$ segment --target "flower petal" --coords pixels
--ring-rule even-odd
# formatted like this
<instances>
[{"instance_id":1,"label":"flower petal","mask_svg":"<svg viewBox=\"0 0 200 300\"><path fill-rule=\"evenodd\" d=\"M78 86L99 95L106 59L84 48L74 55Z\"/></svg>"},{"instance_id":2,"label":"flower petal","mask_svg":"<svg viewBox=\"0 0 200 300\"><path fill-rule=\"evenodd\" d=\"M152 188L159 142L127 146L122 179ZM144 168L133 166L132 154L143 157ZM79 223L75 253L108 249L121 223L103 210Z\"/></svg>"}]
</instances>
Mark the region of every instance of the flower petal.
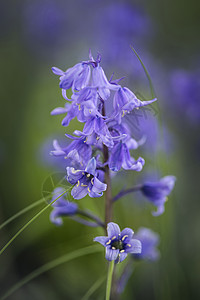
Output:
<instances>
[{"instance_id":1,"label":"flower petal","mask_svg":"<svg viewBox=\"0 0 200 300\"><path fill-rule=\"evenodd\" d=\"M98 180L96 176L94 179L94 183L92 189L92 191L96 193L100 193L106 190L107 186L107 184L102 183L99 179Z\"/></svg>"},{"instance_id":2,"label":"flower petal","mask_svg":"<svg viewBox=\"0 0 200 300\"><path fill-rule=\"evenodd\" d=\"M62 70L56 67L52 67L52 72L57 75L63 75L64 73Z\"/></svg>"},{"instance_id":3,"label":"flower petal","mask_svg":"<svg viewBox=\"0 0 200 300\"><path fill-rule=\"evenodd\" d=\"M125 252L128 253L141 253L142 249L142 245L140 241L136 239L131 239L127 245L126 244L126 248Z\"/></svg>"},{"instance_id":4,"label":"flower petal","mask_svg":"<svg viewBox=\"0 0 200 300\"><path fill-rule=\"evenodd\" d=\"M114 250L107 247L106 250L106 254L105 256L108 261L116 260L119 254L119 249Z\"/></svg>"},{"instance_id":5,"label":"flower petal","mask_svg":"<svg viewBox=\"0 0 200 300\"><path fill-rule=\"evenodd\" d=\"M78 200L84 198L88 193L88 187L83 187L79 185L80 186L76 185L75 185L71 192L71 194L73 198Z\"/></svg>"},{"instance_id":6,"label":"flower petal","mask_svg":"<svg viewBox=\"0 0 200 300\"><path fill-rule=\"evenodd\" d=\"M127 253L125 252L121 253L120 251L119 256L119 262L121 262L127 257Z\"/></svg>"},{"instance_id":7,"label":"flower petal","mask_svg":"<svg viewBox=\"0 0 200 300\"><path fill-rule=\"evenodd\" d=\"M162 203L157 207L157 211L152 212L152 215L155 216L159 216L160 215L165 211L164 202Z\"/></svg>"},{"instance_id":8,"label":"flower petal","mask_svg":"<svg viewBox=\"0 0 200 300\"><path fill-rule=\"evenodd\" d=\"M118 236L120 233L120 229L118 225L119 224L113 223L115 222L111 222L107 224L107 227L108 237L111 238L114 236Z\"/></svg>"},{"instance_id":9,"label":"flower petal","mask_svg":"<svg viewBox=\"0 0 200 300\"><path fill-rule=\"evenodd\" d=\"M124 241L126 241L126 239L132 239L133 234L134 234L133 230L129 228L126 228L122 230L121 235L121 239Z\"/></svg>"},{"instance_id":10,"label":"flower petal","mask_svg":"<svg viewBox=\"0 0 200 300\"><path fill-rule=\"evenodd\" d=\"M96 237L92 240L98 242L101 244L105 247L106 247L106 242L109 240L108 237L104 236L100 236Z\"/></svg>"},{"instance_id":11,"label":"flower petal","mask_svg":"<svg viewBox=\"0 0 200 300\"><path fill-rule=\"evenodd\" d=\"M93 175L94 176L95 175L96 167L96 160L93 156L92 160L91 158L87 165L85 169L85 173L86 172Z\"/></svg>"},{"instance_id":12,"label":"flower petal","mask_svg":"<svg viewBox=\"0 0 200 300\"><path fill-rule=\"evenodd\" d=\"M72 184L73 184L77 183L79 179L81 179L83 176L82 172L84 171L80 170L76 170L72 167L67 167L67 180Z\"/></svg>"}]
</instances>

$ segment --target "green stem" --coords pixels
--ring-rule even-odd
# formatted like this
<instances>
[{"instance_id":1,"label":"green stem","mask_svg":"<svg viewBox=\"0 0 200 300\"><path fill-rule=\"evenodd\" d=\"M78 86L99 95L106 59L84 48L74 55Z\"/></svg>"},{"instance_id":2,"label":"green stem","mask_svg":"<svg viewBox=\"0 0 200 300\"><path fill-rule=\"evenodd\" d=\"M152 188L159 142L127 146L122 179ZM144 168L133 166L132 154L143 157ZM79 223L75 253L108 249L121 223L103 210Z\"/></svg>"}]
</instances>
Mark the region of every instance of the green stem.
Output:
<instances>
[{"instance_id":1,"label":"green stem","mask_svg":"<svg viewBox=\"0 0 200 300\"><path fill-rule=\"evenodd\" d=\"M110 300L111 291L112 283L112 279L114 267L114 260L109 263L108 272L107 278L106 293L106 300Z\"/></svg>"},{"instance_id":2,"label":"green stem","mask_svg":"<svg viewBox=\"0 0 200 300\"><path fill-rule=\"evenodd\" d=\"M0 251L0 256L8 247L20 234L22 232L36 219L45 211L55 202L62 196L72 188L73 186L71 187L60 195L53 201L50 203L39 212L32 218L17 232L7 243Z\"/></svg>"},{"instance_id":3,"label":"green stem","mask_svg":"<svg viewBox=\"0 0 200 300\"><path fill-rule=\"evenodd\" d=\"M46 264L45 264L28 275L20 281L17 283L3 295L0 299L0 300L4 300L6 299L16 291L27 283L34 279L45 272L46 272L62 264L72 260L79 257L90 254L95 253L101 251L101 249L97 246L87 246L89 247L82 248L73 252L66 254Z\"/></svg>"},{"instance_id":4,"label":"green stem","mask_svg":"<svg viewBox=\"0 0 200 300\"><path fill-rule=\"evenodd\" d=\"M40 204L44 203L44 196L43 198L33 203L20 211L8 219L3 223L0 226L0 230L4 228L7 225L17 218L30 210L35 207L40 205Z\"/></svg>"}]
</instances>

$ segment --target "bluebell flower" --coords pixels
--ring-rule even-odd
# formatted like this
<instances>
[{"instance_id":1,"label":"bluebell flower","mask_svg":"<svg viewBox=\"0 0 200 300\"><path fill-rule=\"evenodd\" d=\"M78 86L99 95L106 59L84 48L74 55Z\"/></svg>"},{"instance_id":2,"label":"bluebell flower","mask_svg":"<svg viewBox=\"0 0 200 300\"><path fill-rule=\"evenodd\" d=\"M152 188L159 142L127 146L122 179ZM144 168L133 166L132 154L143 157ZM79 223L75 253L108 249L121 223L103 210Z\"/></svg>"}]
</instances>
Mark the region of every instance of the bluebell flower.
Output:
<instances>
[{"instance_id":1,"label":"bluebell flower","mask_svg":"<svg viewBox=\"0 0 200 300\"><path fill-rule=\"evenodd\" d=\"M64 216L71 216L76 214L78 209L78 205L76 203L70 202L65 199L65 194L64 194L57 200L52 204L53 210L50 215L50 221L56 225L60 226L63 223L62 218ZM56 187L53 192L53 196L51 200L51 202L55 200L60 195L64 193L65 189L61 187Z\"/></svg>"},{"instance_id":2,"label":"bluebell flower","mask_svg":"<svg viewBox=\"0 0 200 300\"><path fill-rule=\"evenodd\" d=\"M126 114L131 112L134 109L139 109L139 108L150 104L157 100L156 98L148 101L142 101L138 99L134 93L127 88L126 87L122 88L121 86L116 92L114 96L113 103L114 113L118 118L118 122L121 123L121 118L125 116Z\"/></svg>"},{"instance_id":3,"label":"bluebell flower","mask_svg":"<svg viewBox=\"0 0 200 300\"><path fill-rule=\"evenodd\" d=\"M76 137L66 134L66 136L74 140L66 147L61 147L56 139L53 142L54 150L51 151L50 154L56 156L62 156L66 159L69 158L73 160L83 166L86 166L90 159L92 154L92 151L91 146L86 143L86 136Z\"/></svg>"},{"instance_id":4,"label":"bluebell flower","mask_svg":"<svg viewBox=\"0 0 200 300\"><path fill-rule=\"evenodd\" d=\"M115 146L111 149L110 153L109 162L109 167L111 170L116 172L120 170L122 168L121 167L126 170L130 170L141 171L145 162L143 158L141 157L139 157L136 161L132 156L131 158L129 150L125 142L121 141L120 141L115 144Z\"/></svg>"},{"instance_id":5,"label":"bluebell flower","mask_svg":"<svg viewBox=\"0 0 200 300\"><path fill-rule=\"evenodd\" d=\"M94 241L98 242L103 245L106 249L106 253L105 258L109 261L115 260L115 262L121 262L126 258L128 253L141 253L142 247L141 243L139 240L135 239L132 238L134 233L132 229L128 228L124 228L121 232L119 226L115 223L112 222L108 223L107 228L108 236L99 236L94 238Z\"/></svg>"},{"instance_id":6,"label":"bluebell flower","mask_svg":"<svg viewBox=\"0 0 200 300\"><path fill-rule=\"evenodd\" d=\"M89 66L87 64L79 63L77 64L71 68L67 69L65 72L60 69L56 67L52 67L53 74L60 75L60 88L64 89L65 90L72 88L74 90L78 91L86 86L87 86L88 83L90 79L91 70Z\"/></svg>"},{"instance_id":7,"label":"bluebell flower","mask_svg":"<svg viewBox=\"0 0 200 300\"><path fill-rule=\"evenodd\" d=\"M142 228L139 229L135 235L135 239L136 238L141 241L142 245L142 250L140 254L133 254L134 258L139 259L145 260L154 261L158 260L160 256L160 253L157 247L159 243L159 235L150 229L142 227Z\"/></svg>"},{"instance_id":8,"label":"bluebell flower","mask_svg":"<svg viewBox=\"0 0 200 300\"><path fill-rule=\"evenodd\" d=\"M85 169L83 170L76 170L72 167L67 167L67 178L68 182L74 185L75 185L72 190L71 193L74 199L79 199L84 198L87 194L91 197L100 197L103 195L103 191L105 191L107 187L107 185L102 182L98 179L98 173L96 169L96 159L93 157L88 163Z\"/></svg>"},{"instance_id":9,"label":"bluebell flower","mask_svg":"<svg viewBox=\"0 0 200 300\"><path fill-rule=\"evenodd\" d=\"M176 178L175 176L166 176L159 180L160 181L154 182L144 183L141 189L142 192L145 196L150 201L156 206L157 206L157 211L151 213L155 216L158 216L162 214L164 211L164 205L167 199L167 197L171 192L174 186Z\"/></svg>"},{"instance_id":10,"label":"bluebell flower","mask_svg":"<svg viewBox=\"0 0 200 300\"><path fill-rule=\"evenodd\" d=\"M106 100L109 98L110 94L110 90L112 90L116 91L120 87L119 85L110 83L106 77L106 76L102 68L102 67L99 66L95 68L94 69L92 73L92 86L93 86L98 88L99 97L100 95L101 99Z\"/></svg>"}]
</instances>

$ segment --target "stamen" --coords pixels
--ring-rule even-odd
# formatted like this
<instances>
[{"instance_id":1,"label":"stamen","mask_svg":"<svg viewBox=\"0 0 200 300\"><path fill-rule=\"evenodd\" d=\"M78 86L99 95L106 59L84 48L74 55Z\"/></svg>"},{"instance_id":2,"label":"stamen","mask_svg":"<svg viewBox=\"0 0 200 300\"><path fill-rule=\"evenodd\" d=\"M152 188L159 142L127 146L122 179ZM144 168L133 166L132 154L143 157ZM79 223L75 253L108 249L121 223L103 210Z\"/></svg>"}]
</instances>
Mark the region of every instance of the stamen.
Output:
<instances>
[{"instance_id":1,"label":"stamen","mask_svg":"<svg viewBox=\"0 0 200 300\"><path fill-rule=\"evenodd\" d=\"M91 191L88 186L88 190L89 194Z\"/></svg>"},{"instance_id":2,"label":"stamen","mask_svg":"<svg viewBox=\"0 0 200 300\"><path fill-rule=\"evenodd\" d=\"M119 251L122 253L126 252L125 251L124 249Z\"/></svg>"},{"instance_id":3,"label":"stamen","mask_svg":"<svg viewBox=\"0 0 200 300\"><path fill-rule=\"evenodd\" d=\"M112 250L116 250L116 248L114 247L112 247Z\"/></svg>"},{"instance_id":4,"label":"stamen","mask_svg":"<svg viewBox=\"0 0 200 300\"><path fill-rule=\"evenodd\" d=\"M85 175L84 171L83 173L82 171L82 175Z\"/></svg>"},{"instance_id":5,"label":"stamen","mask_svg":"<svg viewBox=\"0 0 200 300\"><path fill-rule=\"evenodd\" d=\"M86 185L82 183L81 182L81 187L87 187L87 185Z\"/></svg>"},{"instance_id":6,"label":"stamen","mask_svg":"<svg viewBox=\"0 0 200 300\"><path fill-rule=\"evenodd\" d=\"M128 235L124 235L122 238L122 240L123 242L125 238L129 236Z\"/></svg>"},{"instance_id":7,"label":"stamen","mask_svg":"<svg viewBox=\"0 0 200 300\"><path fill-rule=\"evenodd\" d=\"M73 168L72 167L71 172L74 174L80 171L81 170L76 170Z\"/></svg>"},{"instance_id":8,"label":"stamen","mask_svg":"<svg viewBox=\"0 0 200 300\"><path fill-rule=\"evenodd\" d=\"M78 187L80 185L80 181L78 179L78 182L76 186Z\"/></svg>"},{"instance_id":9,"label":"stamen","mask_svg":"<svg viewBox=\"0 0 200 300\"><path fill-rule=\"evenodd\" d=\"M92 186L94 183L94 176L91 180Z\"/></svg>"},{"instance_id":10,"label":"stamen","mask_svg":"<svg viewBox=\"0 0 200 300\"><path fill-rule=\"evenodd\" d=\"M125 244L129 247L132 247L131 244Z\"/></svg>"},{"instance_id":11,"label":"stamen","mask_svg":"<svg viewBox=\"0 0 200 300\"><path fill-rule=\"evenodd\" d=\"M111 240L110 240L105 244L108 245L111 243Z\"/></svg>"},{"instance_id":12,"label":"stamen","mask_svg":"<svg viewBox=\"0 0 200 300\"><path fill-rule=\"evenodd\" d=\"M88 137L86 137L86 140L85 138L84 143L86 143L88 139Z\"/></svg>"},{"instance_id":13,"label":"stamen","mask_svg":"<svg viewBox=\"0 0 200 300\"><path fill-rule=\"evenodd\" d=\"M87 174L88 179L91 175L89 174Z\"/></svg>"},{"instance_id":14,"label":"stamen","mask_svg":"<svg viewBox=\"0 0 200 300\"><path fill-rule=\"evenodd\" d=\"M116 236L115 236L111 238L113 239L112 240L116 239Z\"/></svg>"},{"instance_id":15,"label":"stamen","mask_svg":"<svg viewBox=\"0 0 200 300\"><path fill-rule=\"evenodd\" d=\"M96 139L98 141L100 139L99 135Z\"/></svg>"}]
</instances>

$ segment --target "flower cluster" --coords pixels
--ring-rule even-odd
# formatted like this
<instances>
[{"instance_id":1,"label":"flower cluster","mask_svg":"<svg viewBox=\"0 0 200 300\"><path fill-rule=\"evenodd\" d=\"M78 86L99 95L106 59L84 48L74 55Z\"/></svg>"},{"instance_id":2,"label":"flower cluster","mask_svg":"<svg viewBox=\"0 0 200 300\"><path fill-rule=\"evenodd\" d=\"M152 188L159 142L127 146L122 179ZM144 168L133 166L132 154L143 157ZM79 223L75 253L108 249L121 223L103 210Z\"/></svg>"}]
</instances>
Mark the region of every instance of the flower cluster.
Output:
<instances>
[{"instance_id":1,"label":"flower cluster","mask_svg":"<svg viewBox=\"0 0 200 300\"><path fill-rule=\"evenodd\" d=\"M157 207L157 211L152 214L158 216L164 212L164 204L175 183L175 176L167 176L161 179L157 182L148 182L120 192L114 198L108 190L111 190L110 181L110 171L117 172L122 169L130 171L141 171L145 162L142 157L134 158L130 152L134 150L144 143L144 139L137 141L133 138L131 128L126 116L134 111L154 102L156 99L145 101L139 100L133 92L126 87L122 87L119 83L121 79L113 80L113 77L109 81L100 65L101 59L99 53L95 61L90 51L89 60L83 61L64 71L55 67L52 68L54 74L58 75L60 81L59 85L62 90L62 96L66 102L64 107L58 107L51 112L52 115L65 114L61 124L66 127L75 117L80 122L84 124L82 131L76 129L71 136L66 132L66 137L72 141L62 148L56 139L53 143L54 148L51 152L52 156L62 157L69 162L66 171L66 179L72 185L71 190L71 196L77 200L81 199L88 195L92 198L101 197L106 190L106 213L109 217L105 216L105 223L91 212L79 209L76 203L66 201L62 196L53 205L54 209L50 216L51 221L58 225L62 224L62 217L67 215L72 216L74 220L89 226L100 226L105 229L107 225L108 236L99 236L94 238L94 241L98 242L106 248L106 259L109 261L121 262L126 258L128 253L131 253L133 258L140 259L156 260L159 254L156 248L158 241L158 236L150 230L146 228L139 229L135 239L133 239L133 230L129 228L125 228L121 232L119 226L115 223L111 222L112 218L108 212L110 208L116 200L129 193L140 190L145 197ZM53 192L62 195L64 192L63 188L58 188ZM89 219L93 221L91 222L73 215L80 215ZM67 90L71 89L72 94L69 99ZM52 200L55 200L55 194Z\"/></svg>"},{"instance_id":2,"label":"flower cluster","mask_svg":"<svg viewBox=\"0 0 200 300\"><path fill-rule=\"evenodd\" d=\"M119 86L119 80L108 80L100 64L101 58L99 54L95 60L90 52L89 61L83 61L68 69L64 72L56 67L52 68L54 74L59 75L60 83L60 87L66 103L64 108L58 107L52 111L51 115L66 114L62 122L62 126L68 126L72 119L77 118L79 122L85 123L82 131L75 130L73 136L68 134L65 135L73 141L66 147L61 147L56 139L54 142L54 149L51 153L56 156L62 156L65 158L70 158L77 168L71 167L67 167L67 179L70 183L75 185L72 191L72 196L76 199L80 199L89 194L90 197L99 197L106 188L106 184L104 184L104 176L103 172L106 165L113 171L116 172L122 168L126 170L130 170L141 171L144 164L144 159L140 157L136 159L130 155L130 150L138 148L141 144L131 137L131 132L125 120L124 116L134 110L151 103L157 100L143 101L139 100L132 91L125 87ZM109 154L107 161L104 161L103 156L104 147L107 147ZM70 99L67 96L67 89L72 89L72 95Z\"/></svg>"}]
</instances>

